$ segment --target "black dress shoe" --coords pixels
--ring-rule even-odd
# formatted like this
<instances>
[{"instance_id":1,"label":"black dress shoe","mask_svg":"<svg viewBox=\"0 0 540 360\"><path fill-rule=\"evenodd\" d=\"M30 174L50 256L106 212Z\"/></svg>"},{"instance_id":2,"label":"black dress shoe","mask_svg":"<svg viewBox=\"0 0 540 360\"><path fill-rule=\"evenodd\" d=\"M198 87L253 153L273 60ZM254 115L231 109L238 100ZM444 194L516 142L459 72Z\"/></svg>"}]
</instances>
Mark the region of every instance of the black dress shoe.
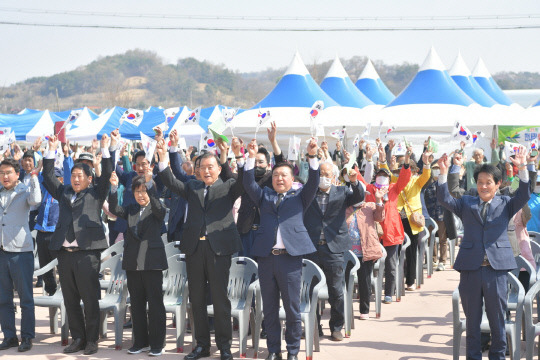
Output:
<instances>
[{"instance_id":1,"label":"black dress shoe","mask_svg":"<svg viewBox=\"0 0 540 360\"><path fill-rule=\"evenodd\" d=\"M287 360L298 360L298 358L297 354L292 354L288 353L287 358Z\"/></svg>"},{"instance_id":2,"label":"black dress shoe","mask_svg":"<svg viewBox=\"0 0 540 360\"><path fill-rule=\"evenodd\" d=\"M5 350L13 347L17 347L19 345L18 338L14 337L15 338L5 338L3 341L0 345L0 350Z\"/></svg>"},{"instance_id":3,"label":"black dress shoe","mask_svg":"<svg viewBox=\"0 0 540 360\"><path fill-rule=\"evenodd\" d=\"M98 349L98 346L96 342L87 342L86 346L83 353L85 355L89 355L97 353Z\"/></svg>"},{"instance_id":4,"label":"black dress shoe","mask_svg":"<svg viewBox=\"0 0 540 360\"><path fill-rule=\"evenodd\" d=\"M265 330L262 330L260 334L260 339L265 339L267 338L267 334Z\"/></svg>"},{"instance_id":5,"label":"black dress shoe","mask_svg":"<svg viewBox=\"0 0 540 360\"><path fill-rule=\"evenodd\" d=\"M269 353L266 359L264 360L282 360L282 356L281 353Z\"/></svg>"},{"instance_id":6,"label":"black dress shoe","mask_svg":"<svg viewBox=\"0 0 540 360\"><path fill-rule=\"evenodd\" d=\"M18 351L21 352L25 352L31 349L32 347L32 339L28 338L22 338L21 342L18 348Z\"/></svg>"},{"instance_id":7,"label":"black dress shoe","mask_svg":"<svg viewBox=\"0 0 540 360\"><path fill-rule=\"evenodd\" d=\"M210 353L209 348L204 348L201 346L197 346L193 351L184 357L184 360L195 360L204 357L209 357Z\"/></svg>"},{"instance_id":8,"label":"black dress shoe","mask_svg":"<svg viewBox=\"0 0 540 360\"><path fill-rule=\"evenodd\" d=\"M83 340L79 338L78 339L74 339L70 345L65 348L64 348L63 352L67 354L70 353L74 353L83 350L86 346L86 341Z\"/></svg>"},{"instance_id":9,"label":"black dress shoe","mask_svg":"<svg viewBox=\"0 0 540 360\"><path fill-rule=\"evenodd\" d=\"M38 279L35 285L36 288L42 288L43 286L43 281L40 279Z\"/></svg>"},{"instance_id":10,"label":"black dress shoe","mask_svg":"<svg viewBox=\"0 0 540 360\"><path fill-rule=\"evenodd\" d=\"M223 360L233 360L233 356L230 350L231 349L223 349L219 352L221 353L220 359Z\"/></svg>"}]
</instances>

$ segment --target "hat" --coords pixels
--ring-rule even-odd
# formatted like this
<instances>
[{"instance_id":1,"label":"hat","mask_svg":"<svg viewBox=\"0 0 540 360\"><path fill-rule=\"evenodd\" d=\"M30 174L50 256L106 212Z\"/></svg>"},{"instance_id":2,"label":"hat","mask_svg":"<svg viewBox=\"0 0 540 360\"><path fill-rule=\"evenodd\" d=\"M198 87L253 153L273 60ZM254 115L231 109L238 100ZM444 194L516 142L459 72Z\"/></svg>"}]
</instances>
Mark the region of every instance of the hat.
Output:
<instances>
[{"instance_id":1,"label":"hat","mask_svg":"<svg viewBox=\"0 0 540 360\"><path fill-rule=\"evenodd\" d=\"M57 177L63 177L64 175L63 173L63 169L58 168L54 168L54 175Z\"/></svg>"},{"instance_id":2,"label":"hat","mask_svg":"<svg viewBox=\"0 0 540 360\"><path fill-rule=\"evenodd\" d=\"M87 152L84 152L80 154L78 160L86 160L93 161L94 159L93 155L91 153Z\"/></svg>"},{"instance_id":3,"label":"hat","mask_svg":"<svg viewBox=\"0 0 540 360\"><path fill-rule=\"evenodd\" d=\"M32 150L29 150L25 151L22 158L24 158L29 157L34 158L34 151Z\"/></svg>"},{"instance_id":4,"label":"hat","mask_svg":"<svg viewBox=\"0 0 540 360\"><path fill-rule=\"evenodd\" d=\"M390 171L386 168L379 168L376 173L377 176L380 172L385 172L383 173L389 177L391 177L391 175Z\"/></svg>"}]
</instances>

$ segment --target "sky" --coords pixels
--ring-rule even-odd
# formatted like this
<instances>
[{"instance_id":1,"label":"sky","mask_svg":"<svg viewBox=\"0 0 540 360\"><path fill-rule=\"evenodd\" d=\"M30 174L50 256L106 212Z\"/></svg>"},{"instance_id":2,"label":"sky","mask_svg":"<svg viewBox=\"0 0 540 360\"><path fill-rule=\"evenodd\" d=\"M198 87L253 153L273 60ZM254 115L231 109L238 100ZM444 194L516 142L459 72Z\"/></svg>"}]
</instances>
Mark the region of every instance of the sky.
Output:
<instances>
[{"instance_id":1,"label":"sky","mask_svg":"<svg viewBox=\"0 0 540 360\"><path fill-rule=\"evenodd\" d=\"M337 55L343 59L358 55L392 64L407 62L421 64L432 45L449 69L459 50L471 69L480 55L492 74L501 71L527 71L540 72L540 27L529 29L436 30L414 31L284 32L165 30L44 27L0 24L2 57L0 61L0 85L6 86L34 76L47 76L66 71L91 62L100 56L114 55L137 48L156 52L167 63L174 63L180 58L189 57L221 64L231 69L246 72L287 66L297 49L306 64L331 60ZM417 0L352 1L286 0L259 1L231 0L226 1L208 0L191 1L175 0L113 0L76 1L58 0L38 1L2 0L0 4L0 22L97 25L190 27L291 28L393 28L400 27L467 26L540 25L540 0L510 1L476 0L461 1ZM198 19L177 17L181 16L248 16L249 20ZM537 15L527 19L479 19L478 16L495 15L525 15ZM40 10L32 13L16 11L21 9ZM344 20L343 17L360 17L360 20ZM61 14L62 10L81 14ZM272 17L269 21L253 16ZM125 16L143 14L150 17ZM436 17L434 21L424 19L431 16ZM353 80L360 74L349 74ZM380 20L365 20L376 16ZM328 20L318 22L315 17ZM47 15L44 10L55 11ZM470 16L474 19L461 19Z\"/></svg>"}]
</instances>

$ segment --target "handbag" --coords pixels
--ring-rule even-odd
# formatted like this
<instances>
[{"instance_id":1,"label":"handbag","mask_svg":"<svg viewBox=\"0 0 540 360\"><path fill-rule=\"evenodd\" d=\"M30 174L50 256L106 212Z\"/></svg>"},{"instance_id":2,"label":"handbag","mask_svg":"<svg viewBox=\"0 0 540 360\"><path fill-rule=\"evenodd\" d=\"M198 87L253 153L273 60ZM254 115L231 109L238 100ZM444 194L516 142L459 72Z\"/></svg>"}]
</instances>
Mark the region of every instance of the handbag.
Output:
<instances>
[{"instance_id":1,"label":"handbag","mask_svg":"<svg viewBox=\"0 0 540 360\"><path fill-rule=\"evenodd\" d=\"M400 194L403 198L411 213L411 215L409 219L410 222L416 226L419 227L423 228L425 225L425 218L421 212L419 211L413 211L405 195L404 191L403 190Z\"/></svg>"}]
</instances>

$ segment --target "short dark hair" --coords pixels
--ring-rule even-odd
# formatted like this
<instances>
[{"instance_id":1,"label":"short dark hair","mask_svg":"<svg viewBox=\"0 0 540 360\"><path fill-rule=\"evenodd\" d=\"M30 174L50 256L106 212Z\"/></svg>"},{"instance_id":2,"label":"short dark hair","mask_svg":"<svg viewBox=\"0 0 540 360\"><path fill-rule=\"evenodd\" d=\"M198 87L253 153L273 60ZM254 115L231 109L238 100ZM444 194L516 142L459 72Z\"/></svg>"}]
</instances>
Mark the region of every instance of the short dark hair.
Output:
<instances>
[{"instance_id":1,"label":"short dark hair","mask_svg":"<svg viewBox=\"0 0 540 360\"><path fill-rule=\"evenodd\" d=\"M34 151L32 150L29 150L25 151L22 158L31 157L33 160L34 158Z\"/></svg>"},{"instance_id":2,"label":"short dark hair","mask_svg":"<svg viewBox=\"0 0 540 360\"><path fill-rule=\"evenodd\" d=\"M480 173L486 173L492 176L495 182L498 183L502 180L502 174L500 170L495 166L491 164L482 164L484 165L477 166L474 171L474 179L476 183L478 181L478 177Z\"/></svg>"},{"instance_id":3,"label":"short dark hair","mask_svg":"<svg viewBox=\"0 0 540 360\"><path fill-rule=\"evenodd\" d=\"M0 162L0 166L4 165L13 167L15 173L20 173L20 165L18 161L12 158L6 158Z\"/></svg>"},{"instance_id":4,"label":"short dark hair","mask_svg":"<svg viewBox=\"0 0 540 360\"><path fill-rule=\"evenodd\" d=\"M135 190L142 186L145 186L146 188L146 181L144 176L140 175L136 176L132 179L132 184L131 188L132 192L135 192Z\"/></svg>"},{"instance_id":5,"label":"short dark hair","mask_svg":"<svg viewBox=\"0 0 540 360\"><path fill-rule=\"evenodd\" d=\"M292 164L288 162L280 162L273 167L272 172L272 173L278 168L282 167L286 167L290 169L292 177L293 175L294 177L294 168Z\"/></svg>"},{"instance_id":6,"label":"short dark hair","mask_svg":"<svg viewBox=\"0 0 540 360\"><path fill-rule=\"evenodd\" d=\"M79 169L83 171L87 177L93 176L91 168L86 164L82 162L79 162L74 164L71 170L71 172L72 174L75 169Z\"/></svg>"},{"instance_id":7,"label":"short dark hair","mask_svg":"<svg viewBox=\"0 0 540 360\"><path fill-rule=\"evenodd\" d=\"M146 158L146 154L144 150L141 150L136 152L133 158L133 163L136 163L138 158L141 157L141 156Z\"/></svg>"},{"instance_id":8,"label":"short dark hair","mask_svg":"<svg viewBox=\"0 0 540 360\"><path fill-rule=\"evenodd\" d=\"M257 152L259 154L263 154L265 156L267 163L270 163L270 155L267 149L263 147L261 148L259 148Z\"/></svg>"},{"instance_id":9,"label":"short dark hair","mask_svg":"<svg viewBox=\"0 0 540 360\"><path fill-rule=\"evenodd\" d=\"M197 161L202 162L203 159L210 158L214 158L219 166L221 166L221 163L219 158L216 154L209 152L207 152L197 158Z\"/></svg>"}]
</instances>

